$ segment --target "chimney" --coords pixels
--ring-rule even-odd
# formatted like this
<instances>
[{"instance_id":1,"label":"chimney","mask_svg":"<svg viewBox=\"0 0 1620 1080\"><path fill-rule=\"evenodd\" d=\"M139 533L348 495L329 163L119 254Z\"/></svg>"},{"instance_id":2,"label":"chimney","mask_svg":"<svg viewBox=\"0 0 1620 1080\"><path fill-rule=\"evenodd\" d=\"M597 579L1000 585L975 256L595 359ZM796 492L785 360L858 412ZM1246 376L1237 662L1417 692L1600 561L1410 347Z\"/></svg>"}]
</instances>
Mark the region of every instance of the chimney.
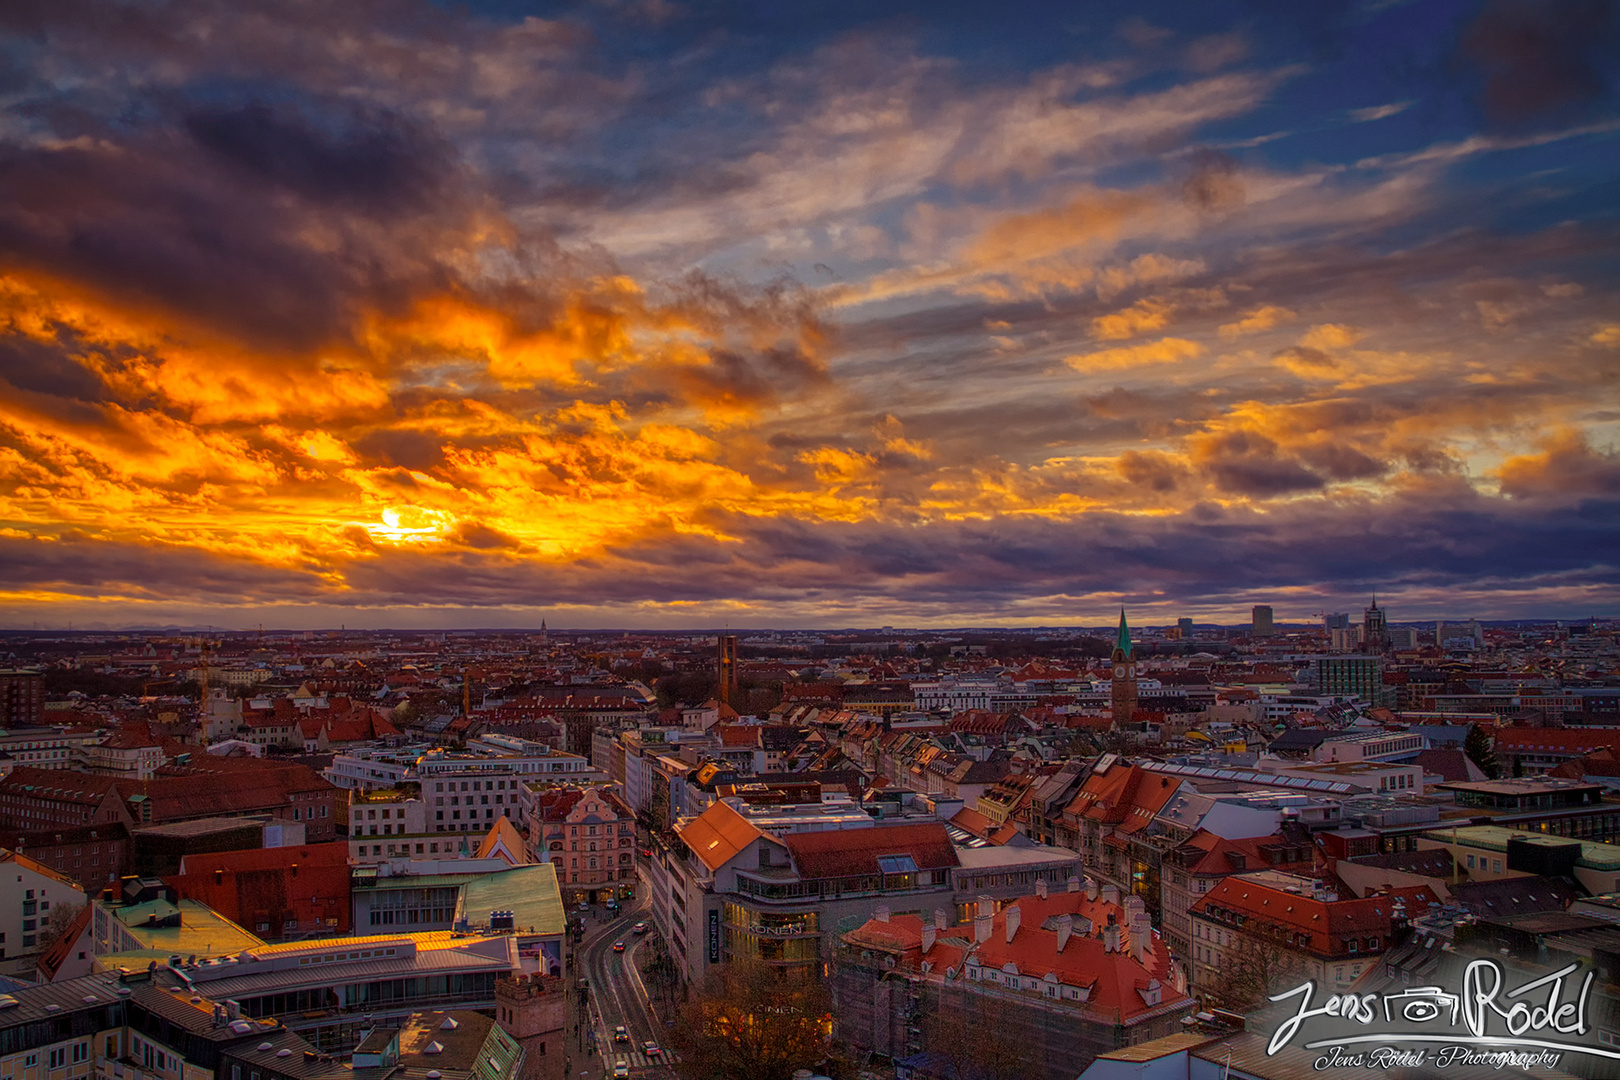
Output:
<instances>
[{"instance_id":1,"label":"chimney","mask_svg":"<svg viewBox=\"0 0 1620 1080\"><path fill-rule=\"evenodd\" d=\"M1085 890L1088 900L1095 901L1098 899L1099 891L1096 880L1088 875L1085 880Z\"/></svg>"},{"instance_id":2,"label":"chimney","mask_svg":"<svg viewBox=\"0 0 1620 1080\"><path fill-rule=\"evenodd\" d=\"M1103 886L1101 892L1101 896L1103 901L1108 904L1119 904L1120 900L1120 893L1117 885L1110 883Z\"/></svg>"},{"instance_id":3,"label":"chimney","mask_svg":"<svg viewBox=\"0 0 1620 1080\"><path fill-rule=\"evenodd\" d=\"M922 954L926 956L934 946L937 936L937 928L931 923L924 923L922 929L922 936L921 940Z\"/></svg>"},{"instance_id":4,"label":"chimney","mask_svg":"<svg viewBox=\"0 0 1620 1080\"><path fill-rule=\"evenodd\" d=\"M887 905L879 905L875 911L875 917L877 921L886 923L890 921L890 912Z\"/></svg>"},{"instance_id":5,"label":"chimney","mask_svg":"<svg viewBox=\"0 0 1620 1080\"><path fill-rule=\"evenodd\" d=\"M937 932L943 932L949 925L949 917L945 908L935 908L933 915L933 924Z\"/></svg>"},{"instance_id":6,"label":"chimney","mask_svg":"<svg viewBox=\"0 0 1620 1080\"><path fill-rule=\"evenodd\" d=\"M1113 915L1110 915L1108 922L1104 929L1103 940L1105 951L1109 953L1119 952L1121 948L1121 929L1115 920Z\"/></svg>"},{"instance_id":7,"label":"chimney","mask_svg":"<svg viewBox=\"0 0 1620 1080\"><path fill-rule=\"evenodd\" d=\"M1081 881L1079 877L1075 875L1070 875L1067 880L1067 891L1071 893L1077 893L1081 891Z\"/></svg>"},{"instance_id":8,"label":"chimney","mask_svg":"<svg viewBox=\"0 0 1620 1080\"><path fill-rule=\"evenodd\" d=\"M1145 904L1140 896L1133 894L1123 897L1122 904L1124 915L1123 921L1128 924L1134 922L1139 915L1145 914Z\"/></svg>"},{"instance_id":9,"label":"chimney","mask_svg":"<svg viewBox=\"0 0 1620 1080\"><path fill-rule=\"evenodd\" d=\"M1021 924L1021 911L1018 905L1012 905L1004 910L1007 943L1012 943Z\"/></svg>"},{"instance_id":10,"label":"chimney","mask_svg":"<svg viewBox=\"0 0 1620 1080\"><path fill-rule=\"evenodd\" d=\"M981 944L989 940L992 933L993 916L987 913L976 915L974 922L975 930L975 942Z\"/></svg>"},{"instance_id":11,"label":"chimney","mask_svg":"<svg viewBox=\"0 0 1620 1080\"><path fill-rule=\"evenodd\" d=\"M994 899L987 895L981 895L977 897L977 916L982 917L992 915L995 909Z\"/></svg>"},{"instance_id":12,"label":"chimney","mask_svg":"<svg viewBox=\"0 0 1620 1080\"><path fill-rule=\"evenodd\" d=\"M1048 886L1045 878L1039 878L1035 884L1035 890L1037 898L1044 900L1048 898Z\"/></svg>"},{"instance_id":13,"label":"chimney","mask_svg":"<svg viewBox=\"0 0 1620 1080\"><path fill-rule=\"evenodd\" d=\"M1131 956L1139 963L1146 964L1150 956L1151 942L1151 924L1146 914L1141 914L1129 923L1129 943Z\"/></svg>"},{"instance_id":14,"label":"chimney","mask_svg":"<svg viewBox=\"0 0 1620 1080\"><path fill-rule=\"evenodd\" d=\"M1069 914L1063 914L1057 918L1055 927L1057 936L1056 951L1060 954L1073 932L1073 916Z\"/></svg>"}]
</instances>

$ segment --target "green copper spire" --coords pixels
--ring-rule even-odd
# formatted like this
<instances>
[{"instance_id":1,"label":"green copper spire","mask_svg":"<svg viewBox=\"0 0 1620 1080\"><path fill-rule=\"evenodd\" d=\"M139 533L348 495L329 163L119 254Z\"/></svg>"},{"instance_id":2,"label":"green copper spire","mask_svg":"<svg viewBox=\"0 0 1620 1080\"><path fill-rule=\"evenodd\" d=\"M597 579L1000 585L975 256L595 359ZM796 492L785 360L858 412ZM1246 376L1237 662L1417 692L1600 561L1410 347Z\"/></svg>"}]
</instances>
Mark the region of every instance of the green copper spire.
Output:
<instances>
[{"instance_id":1,"label":"green copper spire","mask_svg":"<svg viewBox=\"0 0 1620 1080\"><path fill-rule=\"evenodd\" d=\"M1124 610L1122 606L1116 643L1116 649L1123 652L1128 656L1131 652L1132 646Z\"/></svg>"}]
</instances>

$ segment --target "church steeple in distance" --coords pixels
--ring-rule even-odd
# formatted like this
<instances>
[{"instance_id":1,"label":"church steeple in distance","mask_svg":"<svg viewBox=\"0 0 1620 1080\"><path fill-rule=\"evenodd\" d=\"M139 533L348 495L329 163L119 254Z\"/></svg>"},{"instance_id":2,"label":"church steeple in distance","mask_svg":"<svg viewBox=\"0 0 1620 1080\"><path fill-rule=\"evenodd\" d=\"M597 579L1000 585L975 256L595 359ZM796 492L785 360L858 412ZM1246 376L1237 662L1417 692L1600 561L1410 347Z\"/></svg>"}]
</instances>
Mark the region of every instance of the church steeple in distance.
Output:
<instances>
[{"instance_id":1,"label":"church steeple in distance","mask_svg":"<svg viewBox=\"0 0 1620 1080\"><path fill-rule=\"evenodd\" d=\"M1137 707L1138 699L1137 678L1132 646L1124 609L1122 606L1116 641L1111 660L1112 666L1111 699L1113 720L1116 731L1131 722Z\"/></svg>"}]
</instances>

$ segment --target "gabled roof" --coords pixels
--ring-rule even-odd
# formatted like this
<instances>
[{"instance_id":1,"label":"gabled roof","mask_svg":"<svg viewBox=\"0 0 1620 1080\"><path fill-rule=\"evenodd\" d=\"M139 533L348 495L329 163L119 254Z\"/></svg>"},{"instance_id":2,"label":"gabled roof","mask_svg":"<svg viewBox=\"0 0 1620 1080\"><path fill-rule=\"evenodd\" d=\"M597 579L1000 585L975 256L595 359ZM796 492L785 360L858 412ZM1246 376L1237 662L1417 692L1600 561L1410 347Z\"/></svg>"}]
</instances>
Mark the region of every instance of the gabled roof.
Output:
<instances>
[{"instance_id":1,"label":"gabled roof","mask_svg":"<svg viewBox=\"0 0 1620 1080\"><path fill-rule=\"evenodd\" d=\"M1179 787L1179 781L1162 775L1150 773L1138 765L1115 765L1102 774L1094 774L1089 777L1066 809L1065 813L1116 826L1119 831L1134 832L1146 827Z\"/></svg>"},{"instance_id":2,"label":"gabled roof","mask_svg":"<svg viewBox=\"0 0 1620 1080\"><path fill-rule=\"evenodd\" d=\"M744 818L741 814L723 801L718 801L696 818L676 828L677 834L698 857L711 872L717 871L730 860L766 834Z\"/></svg>"},{"instance_id":3,"label":"gabled roof","mask_svg":"<svg viewBox=\"0 0 1620 1080\"><path fill-rule=\"evenodd\" d=\"M528 865L526 846L523 838L509 818L503 815L497 818L494 825L485 836L476 854L477 858L503 857L511 866Z\"/></svg>"},{"instance_id":4,"label":"gabled roof","mask_svg":"<svg viewBox=\"0 0 1620 1080\"><path fill-rule=\"evenodd\" d=\"M1483 780L1487 778L1484 772L1461 749L1432 749L1420 751L1412 762L1424 769L1425 773L1439 775L1449 782L1462 782Z\"/></svg>"},{"instance_id":5,"label":"gabled roof","mask_svg":"<svg viewBox=\"0 0 1620 1080\"><path fill-rule=\"evenodd\" d=\"M12 863L17 866L53 879L73 889L83 892L83 887L78 883L61 872L36 861L18 852L7 850L0 850L0 863Z\"/></svg>"},{"instance_id":6,"label":"gabled roof","mask_svg":"<svg viewBox=\"0 0 1620 1080\"><path fill-rule=\"evenodd\" d=\"M46 982L54 981L63 964L69 957L77 945L80 937L89 924L93 908L87 903L79 906L78 910L63 934L47 951L38 958L36 965Z\"/></svg>"}]
</instances>

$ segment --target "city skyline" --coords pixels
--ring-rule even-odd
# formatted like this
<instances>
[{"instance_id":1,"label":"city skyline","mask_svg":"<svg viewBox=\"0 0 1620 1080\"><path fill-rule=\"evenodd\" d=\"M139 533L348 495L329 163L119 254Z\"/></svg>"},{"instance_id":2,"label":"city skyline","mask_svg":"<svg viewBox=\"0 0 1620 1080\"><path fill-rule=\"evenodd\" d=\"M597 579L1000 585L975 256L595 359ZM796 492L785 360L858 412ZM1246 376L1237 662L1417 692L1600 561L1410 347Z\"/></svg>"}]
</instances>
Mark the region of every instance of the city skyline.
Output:
<instances>
[{"instance_id":1,"label":"city skyline","mask_svg":"<svg viewBox=\"0 0 1620 1080\"><path fill-rule=\"evenodd\" d=\"M1613 618L1620 598L1620 331L1613 162L1619 126L1615 9L1578 0L1336 4L816 5L806 10L664 1L440 6L409 0L335 9L287 1L244 7L205 0L127 8L61 0L0 11L10 69L0 133L0 627L250 626L443 628L1006 627L1169 623L1182 616L1237 626L1268 604L1282 625L1318 611L1360 611L1375 592L1395 621Z\"/></svg>"}]
</instances>

